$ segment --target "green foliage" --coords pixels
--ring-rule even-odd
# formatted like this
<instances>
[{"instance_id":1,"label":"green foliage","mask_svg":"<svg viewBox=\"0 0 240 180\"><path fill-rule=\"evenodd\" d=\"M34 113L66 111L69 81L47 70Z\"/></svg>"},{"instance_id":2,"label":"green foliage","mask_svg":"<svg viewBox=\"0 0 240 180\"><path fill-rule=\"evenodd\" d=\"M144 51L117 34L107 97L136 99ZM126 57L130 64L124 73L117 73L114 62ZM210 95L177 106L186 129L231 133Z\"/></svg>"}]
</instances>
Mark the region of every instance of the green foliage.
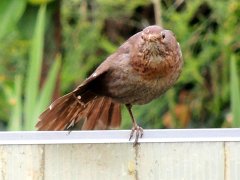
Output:
<instances>
[{"instance_id":1,"label":"green foliage","mask_svg":"<svg viewBox=\"0 0 240 180\"><path fill-rule=\"evenodd\" d=\"M24 0L2 0L0 3L0 20L1 24L0 29L0 39L1 39L8 33L13 30L14 27L18 21L21 17L24 12L26 5L26 1Z\"/></svg>"},{"instance_id":2,"label":"green foliage","mask_svg":"<svg viewBox=\"0 0 240 180\"><path fill-rule=\"evenodd\" d=\"M26 4L27 4L25 0L15 0L7 1L9 0L4 0L0 2L0 118L1 122L6 123L9 118L9 105L15 104L12 93L15 80L15 74L13 73L17 68L17 71L20 71L24 68L18 63L15 61L22 59L22 55L26 50L26 43L22 42L17 39L18 35L16 31L18 21L22 16L26 8ZM1 128L1 123L0 126Z\"/></svg>"},{"instance_id":3,"label":"green foliage","mask_svg":"<svg viewBox=\"0 0 240 180\"><path fill-rule=\"evenodd\" d=\"M46 8L44 5L40 7L36 22L36 24L31 46L29 57L29 62L26 83L26 91L25 93L26 97L26 101L24 109L24 113L26 120L26 128L29 129L35 125L32 123L34 116L34 111L35 105L37 101L39 84L40 78L41 68L43 56L43 46L44 34L45 14Z\"/></svg>"},{"instance_id":4,"label":"green foliage","mask_svg":"<svg viewBox=\"0 0 240 180\"><path fill-rule=\"evenodd\" d=\"M239 14L239 3L236 1L204 1L196 0L187 2L187 5L184 10L180 12L175 10L174 6L171 5L163 14L165 26L174 31L181 45L185 62L183 71L178 84L177 87L186 84L192 84L193 88L187 92L189 97L191 98L190 104L186 103L191 110L192 117L191 119L193 128L201 126L206 127L220 127L225 120L228 109L229 97L229 80L228 76L229 72L229 60L232 54L236 53L235 47L239 47L236 42L240 40L235 34L239 34L239 21L237 23L236 19ZM175 97L177 98L179 92L175 90ZM206 11L210 11L208 16ZM172 102L169 98L167 101ZM200 11L204 8L203 12Z\"/></svg>"},{"instance_id":5,"label":"green foliage","mask_svg":"<svg viewBox=\"0 0 240 180\"><path fill-rule=\"evenodd\" d=\"M36 104L35 111L35 113L34 116L37 117L32 119L36 119L39 115L49 104L52 97L53 92L54 90L57 77L58 72L60 68L61 62L61 57L59 53L56 57L55 61L49 71L49 73L47 79L46 78L44 86L39 94L38 101ZM37 123L35 122L33 121L33 123Z\"/></svg>"},{"instance_id":6,"label":"green foliage","mask_svg":"<svg viewBox=\"0 0 240 180\"><path fill-rule=\"evenodd\" d=\"M233 55L231 58L231 65L230 69L231 73L230 72L231 95L231 109L233 117L233 127L240 127L240 90L239 86L240 78L238 78L237 69L236 59Z\"/></svg>"},{"instance_id":7,"label":"green foliage","mask_svg":"<svg viewBox=\"0 0 240 180\"><path fill-rule=\"evenodd\" d=\"M41 5L37 17L36 23L35 30L32 40L32 45L30 50L28 72L27 74L25 94L26 99L24 103L24 129L27 130L34 129L34 125L35 125L39 115L50 102L55 85L56 80L58 71L60 67L60 57L58 56L50 70L49 75L45 82L45 84L40 93L39 91L40 79L41 67L43 56L43 45L44 37L45 21L46 5Z\"/></svg>"},{"instance_id":8,"label":"green foliage","mask_svg":"<svg viewBox=\"0 0 240 180\"><path fill-rule=\"evenodd\" d=\"M239 61L240 43L240 3L236 0L223 1L199 0L175 2L162 0L160 9L163 26L173 31L180 43L185 63L181 76L175 87L158 99L144 106L134 106L133 110L137 120L144 128L154 128L209 127L239 127L239 73L240 65ZM38 115L50 102L60 64L61 55L54 55L55 60L53 64L49 62L52 58L46 58L46 51L53 52L55 47L48 45L56 43L51 39L55 31L56 19L51 19L57 9L56 1L49 3L46 10L44 6L49 0L32 0L28 1L20 0L0 1L0 122L8 123L8 129L32 129ZM61 47L63 51L61 72L60 76L61 82L60 86L62 95L69 92L85 79L106 57L115 51L119 45L134 33L149 25L154 23L154 9L151 1L139 0L132 1L122 0L102 0L90 1L62 0L61 5L60 21L62 29L58 29L62 35ZM41 75L41 66L45 63L50 68L48 77L45 81L45 85L39 90ZM130 118L124 107L122 128L129 128L131 124ZM47 41L44 41L44 34L48 37ZM38 5L42 6L37 14ZM45 42L50 43L43 48ZM228 119L233 116L234 121Z\"/></svg>"},{"instance_id":9,"label":"green foliage","mask_svg":"<svg viewBox=\"0 0 240 180\"><path fill-rule=\"evenodd\" d=\"M8 130L21 130L23 125L22 118L22 113L23 109L22 104L22 90L23 88L22 83L23 85L22 77L23 76L19 75L15 77L14 86L14 90L15 91L11 92L12 99L14 100L13 108L12 109L12 113L10 118L9 127L8 125Z\"/></svg>"},{"instance_id":10,"label":"green foliage","mask_svg":"<svg viewBox=\"0 0 240 180\"><path fill-rule=\"evenodd\" d=\"M33 130L39 115L46 107L51 101L51 98L54 90L55 84L60 67L60 63L61 59L60 55L57 55L55 60L53 64L45 81L45 83L40 92L39 88L40 84L40 79L43 55L45 23L46 9L46 5L41 5L38 12L36 22L35 28L31 42L29 54L29 61L26 75L26 79L23 80L23 74L16 75L13 87L12 89L11 86L6 86L5 91L6 97L12 101L12 111L8 128L10 130ZM22 86L25 82L26 86ZM24 97L24 99L21 98Z\"/></svg>"}]
</instances>

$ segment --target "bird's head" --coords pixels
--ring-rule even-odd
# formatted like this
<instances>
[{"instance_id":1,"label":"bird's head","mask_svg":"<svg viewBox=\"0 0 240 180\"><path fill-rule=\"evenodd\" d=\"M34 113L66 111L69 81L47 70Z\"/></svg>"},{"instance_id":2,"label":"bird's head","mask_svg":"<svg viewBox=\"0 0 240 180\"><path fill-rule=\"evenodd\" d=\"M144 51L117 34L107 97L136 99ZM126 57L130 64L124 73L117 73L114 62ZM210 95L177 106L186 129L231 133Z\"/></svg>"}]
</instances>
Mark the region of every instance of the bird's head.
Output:
<instances>
[{"instance_id":1,"label":"bird's head","mask_svg":"<svg viewBox=\"0 0 240 180\"><path fill-rule=\"evenodd\" d=\"M143 30L141 34L142 42L142 49L143 53L146 53L154 57L162 57L157 59L161 60L164 60L166 56L173 54L175 51L179 51L180 53L180 48L175 36L172 31L163 29L162 27L155 25L153 26L149 26L144 29Z\"/></svg>"}]
</instances>

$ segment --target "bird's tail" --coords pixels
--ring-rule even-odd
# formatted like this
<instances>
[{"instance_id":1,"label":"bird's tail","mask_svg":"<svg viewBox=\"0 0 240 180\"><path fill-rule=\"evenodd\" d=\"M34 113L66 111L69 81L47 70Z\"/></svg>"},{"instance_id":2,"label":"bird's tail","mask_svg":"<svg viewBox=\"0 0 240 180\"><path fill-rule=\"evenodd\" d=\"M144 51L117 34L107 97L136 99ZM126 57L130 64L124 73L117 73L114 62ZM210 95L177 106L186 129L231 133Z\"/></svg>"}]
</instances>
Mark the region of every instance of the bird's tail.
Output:
<instances>
[{"instance_id":1,"label":"bird's tail","mask_svg":"<svg viewBox=\"0 0 240 180\"><path fill-rule=\"evenodd\" d=\"M46 110L39 116L39 120L36 126L38 130L64 130L71 129L80 124L82 124L80 128L86 130L99 129L103 129L116 128L120 126L121 120L121 115L120 104L113 102L110 98L104 97L97 97L92 93L85 93L81 95L77 95L74 91L62 97L61 97L52 103L47 110Z\"/></svg>"}]
</instances>

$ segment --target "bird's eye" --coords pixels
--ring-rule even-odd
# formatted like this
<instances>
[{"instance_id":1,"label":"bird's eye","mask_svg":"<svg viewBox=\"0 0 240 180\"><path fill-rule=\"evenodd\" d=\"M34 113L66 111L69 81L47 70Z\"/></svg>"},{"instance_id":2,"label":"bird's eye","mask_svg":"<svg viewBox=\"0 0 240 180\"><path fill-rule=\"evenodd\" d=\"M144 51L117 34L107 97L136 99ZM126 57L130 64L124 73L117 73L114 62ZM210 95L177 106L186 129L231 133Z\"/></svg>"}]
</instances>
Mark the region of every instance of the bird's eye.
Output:
<instances>
[{"instance_id":1,"label":"bird's eye","mask_svg":"<svg viewBox=\"0 0 240 180\"><path fill-rule=\"evenodd\" d=\"M161 35L163 40L164 38L165 40L165 33L162 32Z\"/></svg>"}]
</instances>

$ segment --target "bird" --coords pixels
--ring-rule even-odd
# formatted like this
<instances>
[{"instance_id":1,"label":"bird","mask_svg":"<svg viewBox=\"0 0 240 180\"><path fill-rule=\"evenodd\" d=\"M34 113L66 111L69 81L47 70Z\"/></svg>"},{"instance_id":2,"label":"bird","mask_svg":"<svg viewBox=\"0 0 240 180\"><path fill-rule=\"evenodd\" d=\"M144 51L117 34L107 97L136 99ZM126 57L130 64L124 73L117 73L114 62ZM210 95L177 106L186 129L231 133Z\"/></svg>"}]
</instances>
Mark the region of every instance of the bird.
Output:
<instances>
[{"instance_id":1,"label":"bird","mask_svg":"<svg viewBox=\"0 0 240 180\"><path fill-rule=\"evenodd\" d=\"M40 115L36 127L39 130L69 130L81 124L81 130L107 129L111 129L119 127L121 122L121 106L125 105L129 113L132 123L132 128L130 133L129 142L135 134L134 145L138 144L138 140L143 136L143 128L138 125L136 120L133 115L132 110L132 105L143 105L148 103L164 94L170 88L175 84L181 73L183 65L183 59L180 46L173 32L157 25L152 25L145 28L132 36L127 40L112 54L105 59L96 69L93 73L71 92L57 99Z\"/></svg>"}]
</instances>

